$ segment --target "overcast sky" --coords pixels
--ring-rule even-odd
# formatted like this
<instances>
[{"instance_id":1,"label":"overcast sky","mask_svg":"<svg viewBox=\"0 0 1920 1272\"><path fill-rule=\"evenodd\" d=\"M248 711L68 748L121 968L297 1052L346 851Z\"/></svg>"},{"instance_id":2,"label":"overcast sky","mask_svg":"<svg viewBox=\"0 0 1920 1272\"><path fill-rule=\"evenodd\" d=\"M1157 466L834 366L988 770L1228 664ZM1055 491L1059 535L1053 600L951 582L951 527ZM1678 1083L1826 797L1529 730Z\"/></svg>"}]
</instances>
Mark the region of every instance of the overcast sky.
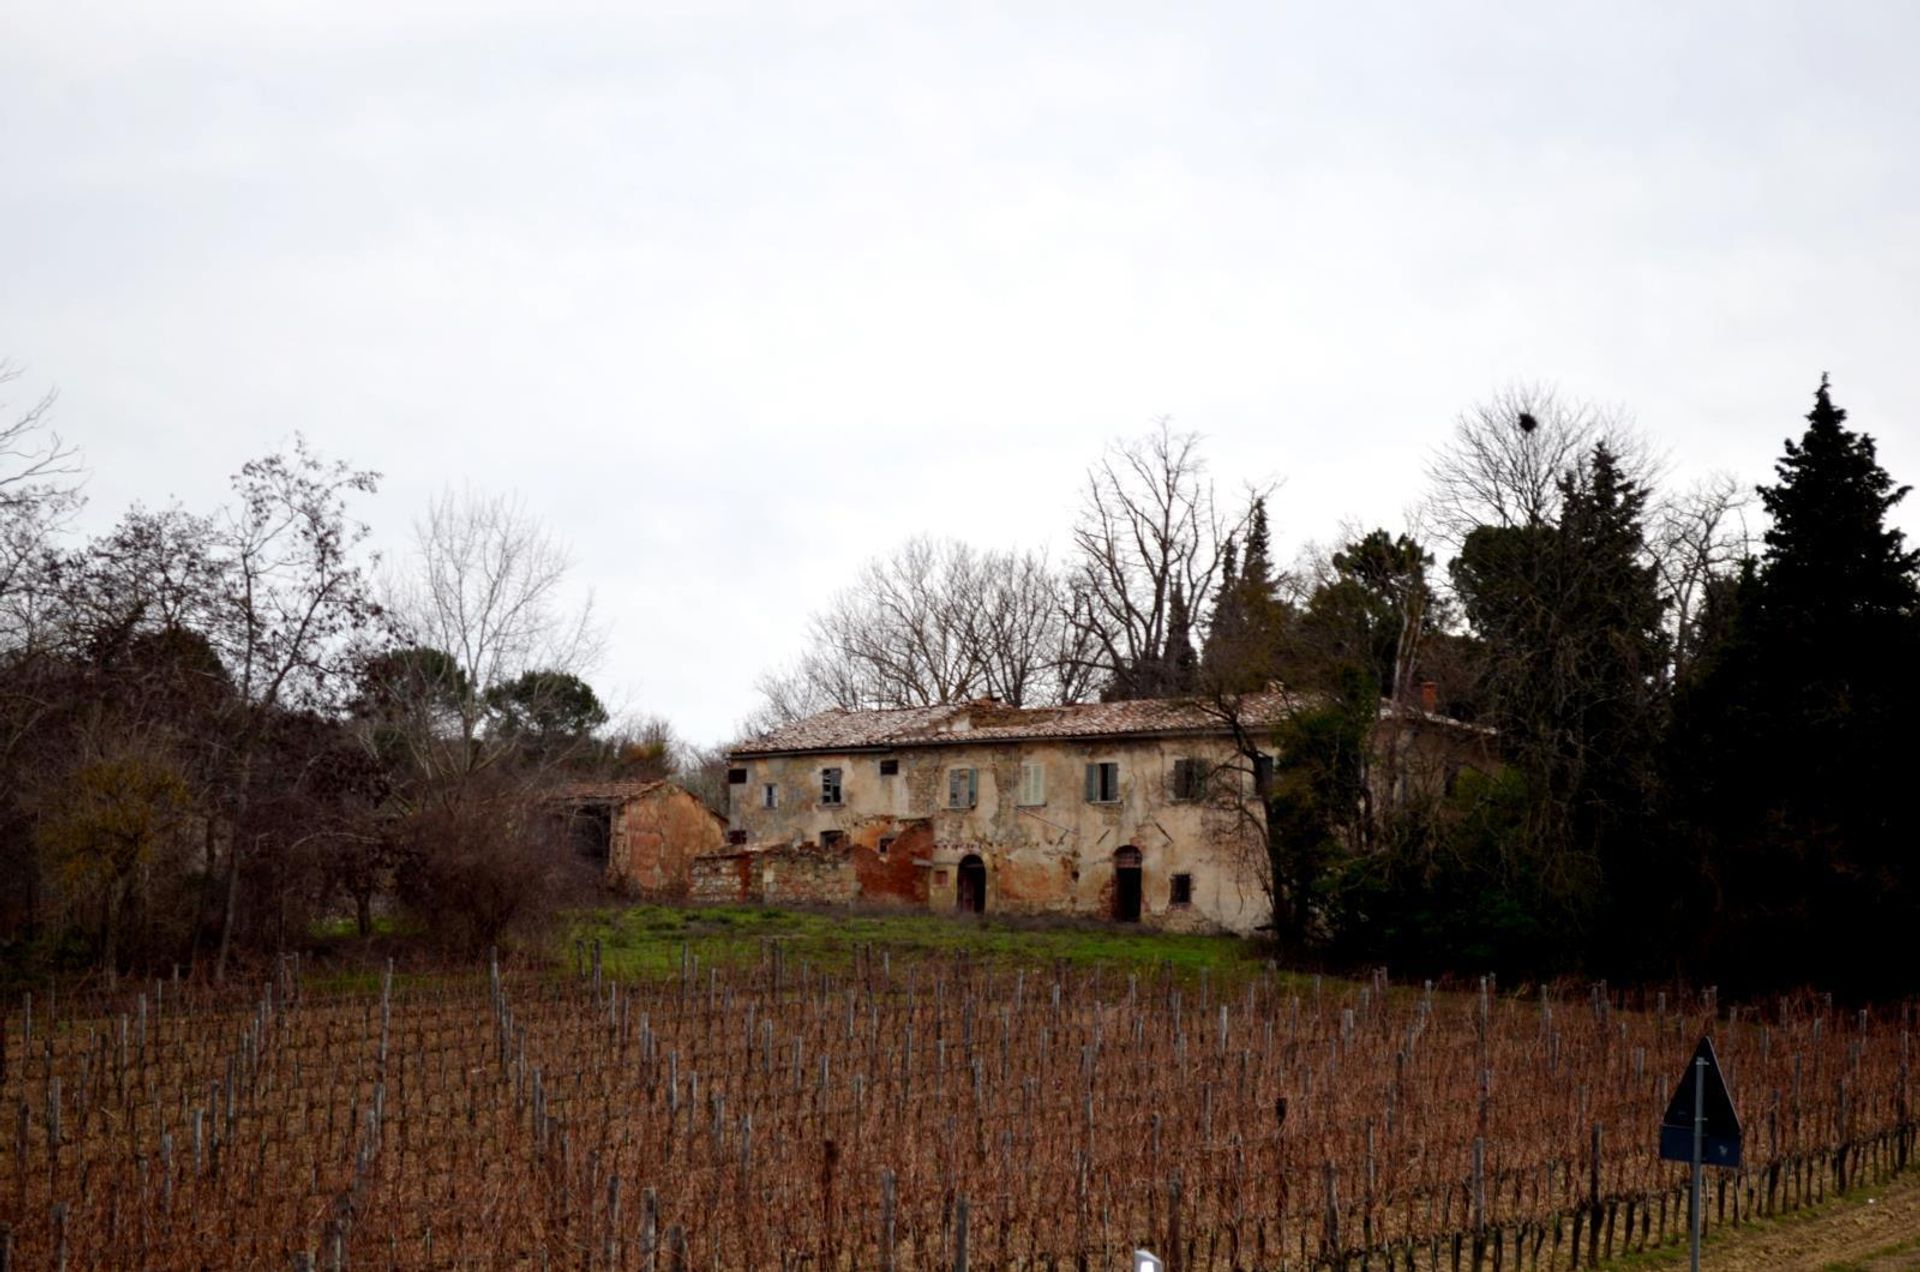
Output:
<instances>
[{"instance_id":1,"label":"overcast sky","mask_svg":"<svg viewBox=\"0 0 1920 1272\"><path fill-rule=\"evenodd\" d=\"M620 708L664 714L691 740L719 741L753 704L753 677L798 652L807 613L871 555L923 530L992 545L1063 542L1080 474L1106 443L1165 416L1204 434L1217 480L1283 479L1273 512L1282 555L1351 521L1394 525L1421 491L1423 461L1457 412L1511 380L1535 380L1629 409L1681 479L1718 468L1763 480L1824 370L1897 479L1920 480L1920 4L1269 2L1237 5L495 3L491 0L157 3L12 0L0 8L0 354L26 366L13 402L57 384L60 428L86 452L92 529L135 500L210 507L237 465L303 431L325 452L385 474L365 514L391 552L433 494L449 484L515 492L571 546L611 633L595 683Z\"/></svg>"}]
</instances>

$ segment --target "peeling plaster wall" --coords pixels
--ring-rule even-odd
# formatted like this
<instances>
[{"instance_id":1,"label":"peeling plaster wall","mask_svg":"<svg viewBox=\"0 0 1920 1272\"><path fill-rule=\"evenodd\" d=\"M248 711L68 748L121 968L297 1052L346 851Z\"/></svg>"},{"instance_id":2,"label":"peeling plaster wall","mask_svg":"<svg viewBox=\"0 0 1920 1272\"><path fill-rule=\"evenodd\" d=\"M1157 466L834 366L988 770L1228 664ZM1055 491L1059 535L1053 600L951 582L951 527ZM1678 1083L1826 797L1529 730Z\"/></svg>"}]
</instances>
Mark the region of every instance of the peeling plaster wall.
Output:
<instances>
[{"instance_id":1,"label":"peeling plaster wall","mask_svg":"<svg viewBox=\"0 0 1920 1272\"><path fill-rule=\"evenodd\" d=\"M1184 803L1171 798L1174 762L1188 757L1223 766L1233 755L1221 739L1080 740L902 748L896 752L738 757L748 781L731 786L731 826L751 840L817 844L826 830L846 834L862 901L888 900L946 911L957 906L957 867L969 853L981 856L987 871L986 912L1055 913L1108 917L1114 914L1114 853L1130 845L1142 854L1142 922L1170 929L1249 931L1267 919L1269 908L1260 881L1260 844L1247 836L1231 799ZM1119 764L1119 798L1107 804L1085 800L1085 765L1105 762ZM948 808L950 770L977 769L977 801L973 808ZM1044 766L1044 802L1030 808L1016 804L1023 761ZM838 807L821 803L821 772L840 768L843 799ZM1172 875L1192 875L1192 904L1171 904ZM897 836L883 871L875 852L882 836ZM1235 789L1248 786L1243 776L1226 771L1216 780ZM766 783L777 787L777 808L766 809L761 792ZM882 759L898 760L898 775L881 776ZM921 863L909 874L907 857Z\"/></svg>"},{"instance_id":2,"label":"peeling plaster wall","mask_svg":"<svg viewBox=\"0 0 1920 1272\"><path fill-rule=\"evenodd\" d=\"M675 899L688 896L691 863L695 857L724 850L726 826L697 797L678 787L662 786L639 797L618 802L613 811L606 880L615 887L645 896Z\"/></svg>"},{"instance_id":3,"label":"peeling plaster wall","mask_svg":"<svg viewBox=\"0 0 1920 1272\"><path fill-rule=\"evenodd\" d=\"M1117 918L1116 851L1129 845L1141 853L1141 922L1169 930L1250 932L1271 918L1264 887L1265 849L1249 777L1231 767L1241 763L1224 738L1187 736L1059 740L901 747L897 750L734 757L747 781L730 786L731 827L751 841L817 845L823 832L840 832L858 900L952 910L958 901L957 870L964 857L978 854L986 868L986 912L1051 913ZM1375 805L1386 808L1413 794L1440 794L1463 768L1492 769L1497 762L1489 735L1412 718L1383 719L1375 733ZM1212 796L1200 802L1173 799L1175 761L1200 759L1214 769ZM1085 799L1085 766L1106 761L1119 765L1119 798L1109 803ZM949 808L949 773L969 766L977 771L977 800L972 808ZM1023 761L1044 766L1044 800L1031 808L1017 803ZM822 803L822 769L840 769L842 800L837 806ZM846 885L836 881L784 885L822 897L838 897ZM1191 876L1191 903L1171 903L1175 874ZM881 838L895 838L886 860L877 855ZM1397 789L1382 789L1390 770L1402 775ZM764 807L765 786L776 788L776 807ZM896 761L898 773L882 776L882 760ZM753 899L776 899L762 883Z\"/></svg>"}]
</instances>

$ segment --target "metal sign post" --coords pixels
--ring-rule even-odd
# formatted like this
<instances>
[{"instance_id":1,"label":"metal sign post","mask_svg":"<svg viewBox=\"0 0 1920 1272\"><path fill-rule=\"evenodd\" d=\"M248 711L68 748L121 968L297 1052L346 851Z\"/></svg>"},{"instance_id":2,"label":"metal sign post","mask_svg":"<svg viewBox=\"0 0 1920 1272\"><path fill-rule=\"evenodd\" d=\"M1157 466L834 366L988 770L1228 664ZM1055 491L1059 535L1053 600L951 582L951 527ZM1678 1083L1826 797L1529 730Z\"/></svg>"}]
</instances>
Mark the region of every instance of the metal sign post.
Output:
<instances>
[{"instance_id":1,"label":"metal sign post","mask_svg":"<svg viewBox=\"0 0 1920 1272\"><path fill-rule=\"evenodd\" d=\"M1700 1272L1700 1253L1702 1222L1702 1205L1703 1147L1705 1123L1705 1075L1707 1062L1705 1058L1697 1056L1692 1062L1694 1081L1694 1118L1692 1142L1689 1219L1690 1239L1690 1272Z\"/></svg>"}]
</instances>

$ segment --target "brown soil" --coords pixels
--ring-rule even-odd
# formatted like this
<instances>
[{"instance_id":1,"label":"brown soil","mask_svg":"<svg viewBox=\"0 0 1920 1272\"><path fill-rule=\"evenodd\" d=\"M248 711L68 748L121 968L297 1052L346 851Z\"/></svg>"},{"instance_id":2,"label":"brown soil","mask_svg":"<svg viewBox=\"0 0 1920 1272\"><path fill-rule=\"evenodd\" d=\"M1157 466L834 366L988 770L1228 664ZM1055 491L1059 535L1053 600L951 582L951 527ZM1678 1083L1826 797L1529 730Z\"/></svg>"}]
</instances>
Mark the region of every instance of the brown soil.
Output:
<instances>
[{"instance_id":1,"label":"brown soil","mask_svg":"<svg viewBox=\"0 0 1920 1272\"><path fill-rule=\"evenodd\" d=\"M1774 1222L1726 1230L1710 1239L1702 1253L1702 1272L1913 1272L1920 1269L1920 1172L1909 1172L1878 1188L1861 1189L1805 1217L1790 1216ZM1688 1267L1683 1246L1656 1259L1642 1258L1620 1266L1636 1272L1664 1272Z\"/></svg>"}]
</instances>

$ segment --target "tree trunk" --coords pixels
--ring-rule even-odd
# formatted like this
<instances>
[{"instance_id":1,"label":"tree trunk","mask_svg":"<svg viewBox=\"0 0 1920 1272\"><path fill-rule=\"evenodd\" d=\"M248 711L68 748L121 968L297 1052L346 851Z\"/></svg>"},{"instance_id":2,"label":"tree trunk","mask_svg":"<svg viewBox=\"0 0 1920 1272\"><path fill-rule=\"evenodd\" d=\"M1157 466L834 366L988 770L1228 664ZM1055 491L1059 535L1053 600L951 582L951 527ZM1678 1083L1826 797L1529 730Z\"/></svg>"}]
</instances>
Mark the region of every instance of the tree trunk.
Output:
<instances>
[{"instance_id":1,"label":"tree trunk","mask_svg":"<svg viewBox=\"0 0 1920 1272\"><path fill-rule=\"evenodd\" d=\"M122 885L116 880L109 885L104 907L103 922L103 941L102 964L107 975L109 986L113 985L117 977L117 937Z\"/></svg>"},{"instance_id":2,"label":"tree trunk","mask_svg":"<svg viewBox=\"0 0 1920 1272\"><path fill-rule=\"evenodd\" d=\"M239 835L237 825L231 838L224 892L221 931L217 954L214 976L215 983L223 983L227 964L236 912L238 884Z\"/></svg>"},{"instance_id":3,"label":"tree trunk","mask_svg":"<svg viewBox=\"0 0 1920 1272\"><path fill-rule=\"evenodd\" d=\"M249 805L252 750L252 741L249 737L242 745L235 805L230 827L227 875L225 882L221 929L214 976L215 983L223 983L230 950L237 906L240 843Z\"/></svg>"}]
</instances>

